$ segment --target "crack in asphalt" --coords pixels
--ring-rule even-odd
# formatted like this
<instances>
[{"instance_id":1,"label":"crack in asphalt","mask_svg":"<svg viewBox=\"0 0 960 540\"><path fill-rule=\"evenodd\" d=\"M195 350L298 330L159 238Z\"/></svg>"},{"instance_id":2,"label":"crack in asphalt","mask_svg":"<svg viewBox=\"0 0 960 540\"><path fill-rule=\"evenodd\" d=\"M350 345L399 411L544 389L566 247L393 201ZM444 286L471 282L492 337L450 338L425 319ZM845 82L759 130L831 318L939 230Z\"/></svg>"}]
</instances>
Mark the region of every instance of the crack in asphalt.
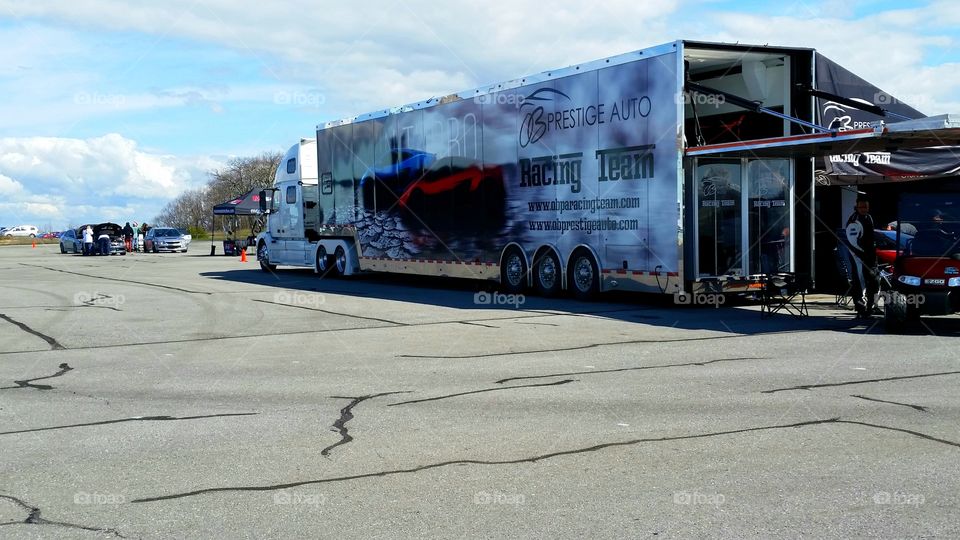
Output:
<instances>
[{"instance_id":1,"label":"crack in asphalt","mask_svg":"<svg viewBox=\"0 0 960 540\"><path fill-rule=\"evenodd\" d=\"M398 358L447 359L473 359L543 353L564 352L577 351L602 347L637 344L693 342L742 338L813 331L820 329L812 330L794 330L779 332L771 332L760 334L743 334L674 339L648 339L617 341L553 348L478 354L441 356L437 355L397 355Z\"/></svg>"},{"instance_id":2,"label":"crack in asphalt","mask_svg":"<svg viewBox=\"0 0 960 540\"><path fill-rule=\"evenodd\" d=\"M928 407L904 403L873 398L861 395L851 395L851 397L874 402L889 404L907 407L911 408L920 412L929 412Z\"/></svg>"},{"instance_id":3,"label":"crack in asphalt","mask_svg":"<svg viewBox=\"0 0 960 540\"><path fill-rule=\"evenodd\" d=\"M428 398L419 399L389 404L390 407L418 403L434 401L462 396L490 392L508 390L522 388L531 388L562 385L578 381L575 379L568 379L549 383L510 386L485 389L463 392Z\"/></svg>"},{"instance_id":4,"label":"crack in asphalt","mask_svg":"<svg viewBox=\"0 0 960 540\"><path fill-rule=\"evenodd\" d=\"M22 521L16 521L0 523L0 526L15 525L48 525L102 533L108 533L119 538L126 538L118 530L111 528L103 528L81 525L67 522L52 520L41 517L41 509L18 498L8 495L0 494L0 499L8 500L19 506L28 512L27 517Z\"/></svg>"},{"instance_id":5,"label":"crack in asphalt","mask_svg":"<svg viewBox=\"0 0 960 540\"><path fill-rule=\"evenodd\" d=\"M808 390L818 388L835 387L862 384L903 380L960 374L960 371L945 372L891 377L830 383L812 384L766 390L761 392L767 394L785 391L802 390Z\"/></svg>"},{"instance_id":6,"label":"crack in asphalt","mask_svg":"<svg viewBox=\"0 0 960 540\"><path fill-rule=\"evenodd\" d=\"M491 328L498 329L499 327L491 325L483 324L479 322L467 321L460 321L460 324L471 326L475 326L487 328Z\"/></svg>"},{"instance_id":7,"label":"crack in asphalt","mask_svg":"<svg viewBox=\"0 0 960 540\"><path fill-rule=\"evenodd\" d=\"M410 393L409 391L395 391L366 395L357 397L331 396L332 399L348 399L352 400L348 405L341 409L339 418L333 424L331 430L340 434L341 440L325 448L321 452L322 456L328 457L331 451L335 448L353 441L353 437L347 432L349 431L345 424L354 418L352 409L360 403L364 401L378 397L397 394Z\"/></svg>"},{"instance_id":8,"label":"crack in asphalt","mask_svg":"<svg viewBox=\"0 0 960 540\"><path fill-rule=\"evenodd\" d=\"M256 415L260 413L251 412L253 413L228 413L190 416L179 417L166 415L134 417L110 420L57 426L0 432L0 436L6 435L75 428L107 425L130 422L165 421L180 421L211 418Z\"/></svg>"},{"instance_id":9,"label":"crack in asphalt","mask_svg":"<svg viewBox=\"0 0 960 540\"><path fill-rule=\"evenodd\" d=\"M101 276L76 272L39 265L24 263L17 263L23 266L45 269L51 271L69 274L96 279L101 279L116 282L132 283L132 284L182 292L192 294L212 295L214 293L202 291L195 291L172 286L119 278Z\"/></svg>"},{"instance_id":10,"label":"crack in asphalt","mask_svg":"<svg viewBox=\"0 0 960 540\"><path fill-rule=\"evenodd\" d=\"M0 313L0 318L18 327L25 332L40 338L50 345L51 350L63 350L66 348L54 338L33 329L29 326L12 318L5 314Z\"/></svg>"},{"instance_id":11,"label":"crack in asphalt","mask_svg":"<svg viewBox=\"0 0 960 540\"><path fill-rule=\"evenodd\" d=\"M57 372L51 375L24 380L15 380L14 382L17 386L0 387L0 390L10 389L31 388L43 391L55 389L53 386L44 384L32 384L33 381L43 380L61 376L74 369L66 363L61 363L58 367L61 369Z\"/></svg>"},{"instance_id":12,"label":"crack in asphalt","mask_svg":"<svg viewBox=\"0 0 960 540\"><path fill-rule=\"evenodd\" d=\"M438 321L418 323L394 323L390 326L369 326L359 327L289 331L285 332L281 331L267 334L249 334L230 336L215 336L115 344L97 345L92 345L64 348L68 350L93 350L188 343L249 339L261 337L294 336L320 334L338 332L372 331L404 327L408 328L458 324L465 322L505 321L521 319L533 319L563 316L582 316L578 314L565 314L548 313L538 315L493 317L463 321ZM23 351L0 351L0 356L39 352L34 350ZM713 337L707 339L718 339L748 337L753 335L748 334L742 335ZM784 332L770 332L762 335L771 335L781 333L795 333L799 331L786 331ZM651 340L650 343L670 342L661 340ZM444 357L422 356L418 358L442 358ZM602 345L615 345L616 343L592 345L590 347ZM527 354L526 352L504 354ZM690 341L685 339L672 341ZM502 356L498 354L485 356ZM352 315L340 314L349 317ZM473 355L465 358L473 358ZM406 355L415 358L419 357Z\"/></svg>"},{"instance_id":13,"label":"crack in asphalt","mask_svg":"<svg viewBox=\"0 0 960 540\"><path fill-rule=\"evenodd\" d=\"M315 308L308 306L303 306L258 299L252 299L253 302L256 302L281 306L312 311L358 319L387 323L397 326L408 326L408 323L399 322L386 319L356 315L344 313L336 312L319 308Z\"/></svg>"},{"instance_id":14,"label":"crack in asphalt","mask_svg":"<svg viewBox=\"0 0 960 540\"><path fill-rule=\"evenodd\" d=\"M111 300L114 298L112 296L97 292L97 296L94 298L90 298L81 302L84 307L101 307L111 309L118 312L122 312L122 310L114 306L104 305L100 305L103 300Z\"/></svg>"},{"instance_id":15,"label":"crack in asphalt","mask_svg":"<svg viewBox=\"0 0 960 540\"><path fill-rule=\"evenodd\" d=\"M577 375L585 375L610 373L645 370L693 366L703 366L714 363L725 362L755 360L767 360L771 358L763 357L760 358L754 357L726 358L707 361L675 364L642 366L634 367L597 370L590 370L550 374L546 375L524 376L514 377L502 379L495 381L496 384L501 384L512 381L548 378Z\"/></svg>"},{"instance_id":16,"label":"crack in asphalt","mask_svg":"<svg viewBox=\"0 0 960 540\"><path fill-rule=\"evenodd\" d=\"M429 464L403 469L387 470L369 473L268 485L207 488L179 493L134 499L132 503L148 503L192 497L205 494L229 492L257 492L287 489L301 486L334 483L371 478L381 478L395 475L416 473L428 470L455 465L508 465L532 463L559 457L589 453L616 447L627 447L647 443L664 442L708 438L738 434L833 424L850 424L903 433L951 446L960 447L960 443L937 438L915 431L863 422L842 420L838 417L822 420L815 420L786 424L763 426L697 434L636 439L598 444L588 447L559 451L522 458L502 460L489 460L461 459Z\"/></svg>"}]
</instances>

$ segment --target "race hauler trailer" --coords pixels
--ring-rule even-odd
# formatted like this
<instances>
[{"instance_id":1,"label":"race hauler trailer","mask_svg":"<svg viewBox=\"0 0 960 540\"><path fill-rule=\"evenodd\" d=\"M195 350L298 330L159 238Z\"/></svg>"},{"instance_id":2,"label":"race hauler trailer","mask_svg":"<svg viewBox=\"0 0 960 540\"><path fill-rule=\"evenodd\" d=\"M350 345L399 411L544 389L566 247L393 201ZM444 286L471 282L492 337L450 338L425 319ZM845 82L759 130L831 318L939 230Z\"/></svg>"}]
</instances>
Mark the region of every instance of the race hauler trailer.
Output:
<instances>
[{"instance_id":1,"label":"race hauler trailer","mask_svg":"<svg viewBox=\"0 0 960 540\"><path fill-rule=\"evenodd\" d=\"M315 139L305 139L290 149L277 170L276 185L260 198L270 225L257 238L257 257L265 271L280 265L311 267L324 276L373 271L495 280L505 292L532 290L547 297L567 290L580 299L608 289L674 294L680 292L747 292L763 283L763 276L783 272L812 274L814 245L814 155L843 154L894 144L931 144L903 121L897 141L890 140L885 122L861 126L818 125L817 100L831 99L885 116L883 107L822 92L815 85L819 55L811 49L760 47L681 41L318 126Z\"/></svg>"}]
</instances>

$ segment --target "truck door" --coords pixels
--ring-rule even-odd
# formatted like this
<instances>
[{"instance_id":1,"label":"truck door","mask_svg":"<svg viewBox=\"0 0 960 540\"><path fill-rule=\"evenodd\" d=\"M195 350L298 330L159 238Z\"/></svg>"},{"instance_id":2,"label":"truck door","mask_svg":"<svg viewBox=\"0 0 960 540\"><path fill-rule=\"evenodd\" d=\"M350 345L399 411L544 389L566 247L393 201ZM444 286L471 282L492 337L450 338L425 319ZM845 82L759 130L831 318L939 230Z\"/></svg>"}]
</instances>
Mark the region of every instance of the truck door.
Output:
<instances>
[{"instance_id":1,"label":"truck door","mask_svg":"<svg viewBox=\"0 0 960 540\"><path fill-rule=\"evenodd\" d=\"M318 187L314 185L299 185L287 187L284 200L288 220L284 245L284 259L290 265L305 265L309 266L313 264L312 256L313 252L310 240L318 238L317 209L317 199Z\"/></svg>"},{"instance_id":2,"label":"truck door","mask_svg":"<svg viewBox=\"0 0 960 540\"><path fill-rule=\"evenodd\" d=\"M294 184L283 187L276 195L280 200L277 218L271 232L277 240L271 248L271 258L283 264L293 264L300 265L303 261L302 255L296 252L296 239L302 239L302 214L300 208L299 186Z\"/></svg>"}]
</instances>

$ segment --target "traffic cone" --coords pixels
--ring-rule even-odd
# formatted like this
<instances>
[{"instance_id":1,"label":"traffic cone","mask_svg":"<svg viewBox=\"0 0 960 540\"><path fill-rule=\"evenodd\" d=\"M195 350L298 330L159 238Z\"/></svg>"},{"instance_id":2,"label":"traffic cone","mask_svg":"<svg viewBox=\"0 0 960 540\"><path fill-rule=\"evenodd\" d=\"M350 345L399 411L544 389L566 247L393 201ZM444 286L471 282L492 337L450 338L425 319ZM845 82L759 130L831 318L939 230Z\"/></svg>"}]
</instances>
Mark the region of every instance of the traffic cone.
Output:
<instances>
[{"instance_id":1,"label":"traffic cone","mask_svg":"<svg viewBox=\"0 0 960 540\"><path fill-rule=\"evenodd\" d=\"M32 241L32 249L36 249L36 241L34 241L36 240Z\"/></svg>"},{"instance_id":2,"label":"traffic cone","mask_svg":"<svg viewBox=\"0 0 960 540\"><path fill-rule=\"evenodd\" d=\"M241 257L240 261L244 263L248 262L247 261L246 249L242 249L241 252Z\"/></svg>"}]
</instances>

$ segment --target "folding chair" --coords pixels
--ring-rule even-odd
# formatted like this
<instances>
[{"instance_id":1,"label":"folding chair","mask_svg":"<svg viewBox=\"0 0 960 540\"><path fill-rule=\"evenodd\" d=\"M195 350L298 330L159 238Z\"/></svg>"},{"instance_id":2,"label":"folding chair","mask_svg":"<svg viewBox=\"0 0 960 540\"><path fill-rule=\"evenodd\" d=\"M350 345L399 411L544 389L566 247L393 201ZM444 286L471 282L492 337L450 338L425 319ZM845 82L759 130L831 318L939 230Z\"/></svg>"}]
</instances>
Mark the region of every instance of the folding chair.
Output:
<instances>
[{"instance_id":1,"label":"folding chair","mask_svg":"<svg viewBox=\"0 0 960 540\"><path fill-rule=\"evenodd\" d=\"M835 268L839 277L839 285L843 292L838 291L835 296L835 304L839 307L849 307L852 297L851 293L853 288L851 270L847 259L845 247L842 251L839 247L834 249Z\"/></svg>"},{"instance_id":2,"label":"folding chair","mask_svg":"<svg viewBox=\"0 0 960 540\"><path fill-rule=\"evenodd\" d=\"M805 297L811 286L809 277L792 273L779 273L766 275L761 296L761 317L766 318L781 312L787 313L799 319L809 316L809 313Z\"/></svg>"}]
</instances>

